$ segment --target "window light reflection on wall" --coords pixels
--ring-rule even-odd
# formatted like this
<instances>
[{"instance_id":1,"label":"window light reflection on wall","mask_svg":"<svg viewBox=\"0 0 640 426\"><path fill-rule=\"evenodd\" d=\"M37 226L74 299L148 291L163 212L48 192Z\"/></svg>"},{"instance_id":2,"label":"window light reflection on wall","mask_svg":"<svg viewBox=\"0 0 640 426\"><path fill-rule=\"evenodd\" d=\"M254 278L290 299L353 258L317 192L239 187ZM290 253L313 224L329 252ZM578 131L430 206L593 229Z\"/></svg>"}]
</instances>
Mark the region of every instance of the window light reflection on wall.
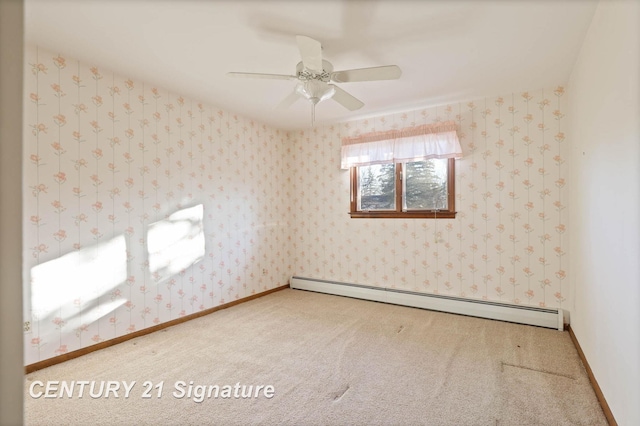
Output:
<instances>
[{"instance_id":1,"label":"window light reflection on wall","mask_svg":"<svg viewBox=\"0 0 640 426\"><path fill-rule=\"evenodd\" d=\"M171 214L168 218L154 223L149 226L147 238L147 244L149 256L149 269L152 274L157 273L164 277L175 274L201 260L205 253L205 244L203 226L203 205L200 204L192 207L183 209Z\"/></svg>"},{"instance_id":2,"label":"window light reflection on wall","mask_svg":"<svg viewBox=\"0 0 640 426\"><path fill-rule=\"evenodd\" d=\"M99 306L99 298L110 293L114 288L126 281L127 263L126 242L123 234L109 240L71 252L33 267L31 271L31 308L34 314L40 318L47 318L56 315L62 309L85 310L82 315L85 323L93 321L124 303L124 299L113 301L113 306L102 305L99 309L92 309Z\"/></svg>"}]
</instances>

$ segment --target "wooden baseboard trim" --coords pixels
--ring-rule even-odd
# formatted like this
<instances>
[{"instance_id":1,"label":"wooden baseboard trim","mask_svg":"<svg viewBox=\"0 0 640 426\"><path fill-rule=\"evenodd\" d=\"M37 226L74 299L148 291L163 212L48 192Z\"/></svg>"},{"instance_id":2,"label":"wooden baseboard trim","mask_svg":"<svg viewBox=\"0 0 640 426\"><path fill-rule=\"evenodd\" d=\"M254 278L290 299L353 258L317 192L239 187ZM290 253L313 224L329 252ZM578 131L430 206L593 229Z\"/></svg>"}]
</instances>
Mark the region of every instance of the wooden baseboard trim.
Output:
<instances>
[{"instance_id":1,"label":"wooden baseboard trim","mask_svg":"<svg viewBox=\"0 0 640 426\"><path fill-rule=\"evenodd\" d=\"M173 326L213 313L217 311L259 298L284 289L289 287L289 283L269 290L240 299L236 300L198 312L137 331L133 332L129 334L105 341L58 356L25 366L25 372L26 374L67 361L87 354L102 349L142 336Z\"/></svg>"},{"instance_id":2,"label":"wooden baseboard trim","mask_svg":"<svg viewBox=\"0 0 640 426\"><path fill-rule=\"evenodd\" d=\"M603 394L585 356L577 339L569 324L567 328L571 339L586 370L588 377L607 420L610 426L617 426L617 423Z\"/></svg>"}]
</instances>

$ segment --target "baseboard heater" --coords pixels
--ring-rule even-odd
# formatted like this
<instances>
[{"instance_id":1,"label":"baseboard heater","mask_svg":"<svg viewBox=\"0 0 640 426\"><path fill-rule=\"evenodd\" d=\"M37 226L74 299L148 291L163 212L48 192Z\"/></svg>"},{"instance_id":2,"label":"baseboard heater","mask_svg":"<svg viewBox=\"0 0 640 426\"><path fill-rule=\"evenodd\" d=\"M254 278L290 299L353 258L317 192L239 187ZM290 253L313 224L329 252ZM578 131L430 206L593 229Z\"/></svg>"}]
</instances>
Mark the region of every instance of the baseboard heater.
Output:
<instances>
[{"instance_id":1,"label":"baseboard heater","mask_svg":"<svg viewBox=\"0 0 640 426\"><path fill-rule=\"evenodd\" d=\"M556 308L542 308L456 297L443 295L429 294L389 288L385 288L294 276L289 280L291 288L393 304L457 314L537 326L562 330L564 329L563 310Z\"/></svg>"}]
</instances>

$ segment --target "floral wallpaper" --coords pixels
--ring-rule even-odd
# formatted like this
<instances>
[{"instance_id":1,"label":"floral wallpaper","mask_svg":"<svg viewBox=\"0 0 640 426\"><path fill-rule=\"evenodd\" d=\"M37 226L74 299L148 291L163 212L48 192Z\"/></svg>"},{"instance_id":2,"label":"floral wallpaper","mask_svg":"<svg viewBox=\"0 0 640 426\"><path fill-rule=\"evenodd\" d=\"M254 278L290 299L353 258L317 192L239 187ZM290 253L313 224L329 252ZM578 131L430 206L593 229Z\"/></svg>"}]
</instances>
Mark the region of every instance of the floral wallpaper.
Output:
<instances>
[{"instance_id":1,"label":"floral wallpaper","mask_svg":"<svg viewBox=\"0 0 640 426\"><path fill-rule=\"evenodd\" d=\"M25 117L25 321L30 321L30 331L25 334L25 361L27 365L286 284L293 275L536 306L567 307L567 164L565 91L560 87L498 96L289 132L264 125L140 81L36 47L28 47L25 57L27 62ZM341 137L450 120L456 121L464 157L456 162L456 219L350 219L349 214L349 173L340 169Z\"/></svg>"},{"instance_id":2,"label":"floral wallpaper","mask_svg":"<svg viewBox=\"0 0 640 426\"><path fill-rule=\"evenodd\" d=\"M369 285L544 307L561 307L566 301L568 290L566 250L567 246L566 179L568 171L565 161L569 152L565 136L565 92L563 87L510 94L349 122L322 126L298 132L293 140L294 192L301 196L292 217L295 225L295 275ZM449 120L456 121L464 158L456 161L456 209L458 213L456 219L350 219L349 214L349 173L339 169L341 138L374 131L381 131Z\"/></svg>"},{"instance_id":3,"label":"floral wallpaper","mask_svg":"<svg viewBox=\"0 0 640 426\"><path fill-rule=\"evenodd\" d=\"M24 171L25 235L25 321L30 321L30 332L25 334L25 364L29 364L286 284L292 272L290 205L288 200L289 144L286 133L140 81L36 47L26 50Z\"/></svg>"}]
</instances>

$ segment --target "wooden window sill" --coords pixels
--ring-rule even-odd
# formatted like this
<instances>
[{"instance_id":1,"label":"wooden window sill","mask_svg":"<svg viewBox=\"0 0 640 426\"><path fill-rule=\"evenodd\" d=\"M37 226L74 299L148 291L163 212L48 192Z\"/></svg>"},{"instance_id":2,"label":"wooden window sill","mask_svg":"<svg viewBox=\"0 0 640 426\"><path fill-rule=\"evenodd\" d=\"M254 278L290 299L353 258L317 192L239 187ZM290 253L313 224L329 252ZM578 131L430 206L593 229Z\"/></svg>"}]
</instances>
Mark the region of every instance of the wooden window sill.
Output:
<instances>
[{"instance_id":1,"label":"wooden window sill","mask_svg":"<svg viewBox=\"0 0 640 426\"><path fill-rule=\"evenodd\" d=\"M402 212L388 211L382 212L362 211L360 212L349 212L351 218L387 218L410 219L414 218L437 219L451 219L455 218L457 212L443 211L434 212L432 211L414 211Z\"/></svg>"}]
</instances>

